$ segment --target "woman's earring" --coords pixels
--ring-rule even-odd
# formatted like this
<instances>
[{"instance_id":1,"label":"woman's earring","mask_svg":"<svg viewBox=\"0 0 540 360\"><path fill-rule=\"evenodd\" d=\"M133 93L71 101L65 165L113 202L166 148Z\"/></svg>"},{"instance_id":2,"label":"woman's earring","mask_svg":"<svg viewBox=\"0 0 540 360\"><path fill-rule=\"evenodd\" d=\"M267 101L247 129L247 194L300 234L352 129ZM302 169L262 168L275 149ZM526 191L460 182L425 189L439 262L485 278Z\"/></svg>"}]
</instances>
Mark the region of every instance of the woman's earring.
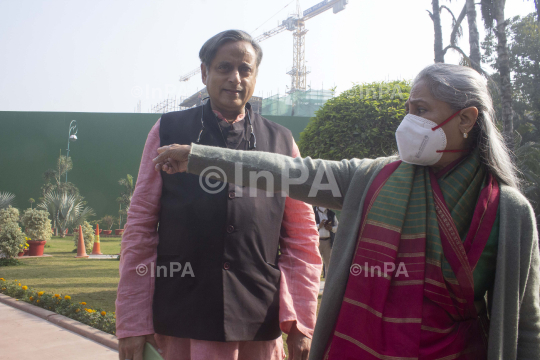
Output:
<instances>
[{"instance_id":1,"label":"woman's earring","mask_svg":"<svg viewBox=\"0 0 540 360\"><path fill-rule=\"evenodd\" d=\"M468 133L464 132L466 133L463 133L463 136L466 140L468 137Z\"/></svg>"}]
</instances>

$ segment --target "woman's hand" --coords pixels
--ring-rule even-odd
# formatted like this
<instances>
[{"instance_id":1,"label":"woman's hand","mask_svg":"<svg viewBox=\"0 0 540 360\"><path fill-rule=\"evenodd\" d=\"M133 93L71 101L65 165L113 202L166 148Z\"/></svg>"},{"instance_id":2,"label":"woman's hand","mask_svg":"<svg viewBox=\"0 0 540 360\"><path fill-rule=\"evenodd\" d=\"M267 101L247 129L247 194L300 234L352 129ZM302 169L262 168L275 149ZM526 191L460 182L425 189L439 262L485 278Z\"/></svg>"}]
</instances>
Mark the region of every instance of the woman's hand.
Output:
<instances>
[{"instance_id":1,"label":"woman's hand","mask_svg":"<svg viewBox=\"0 0 540 360\"><path fill-rule=\"evenodd\" d=\"M172 174L181 172L185 172L187 169L188 157L191 150L191 145L184 145L172 144L172 145L161 147L157 149L159 155L152 161L155 165L155 170L158 171L162 170L168 174Z\"/></svg>"}]
</instances>

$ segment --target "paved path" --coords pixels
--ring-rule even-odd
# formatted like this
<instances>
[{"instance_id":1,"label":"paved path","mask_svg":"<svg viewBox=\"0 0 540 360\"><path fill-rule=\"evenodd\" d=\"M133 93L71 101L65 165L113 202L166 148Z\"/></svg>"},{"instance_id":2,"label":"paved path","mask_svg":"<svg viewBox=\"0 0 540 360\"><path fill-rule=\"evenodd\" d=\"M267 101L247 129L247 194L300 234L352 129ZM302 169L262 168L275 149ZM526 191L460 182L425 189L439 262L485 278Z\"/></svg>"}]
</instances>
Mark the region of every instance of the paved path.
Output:
<instances>
[{"instance_id":1,"label":"paved path","mask_svg":"<svg viewBox=\"0 0 540 360\"><path fill-rule=\"evenodd\" d=\"M118 353L105 346L67 330L43 319L0 302L0 359L5 360L65 359L76 360L118 360Z\"/></svg>"}]
</instances>

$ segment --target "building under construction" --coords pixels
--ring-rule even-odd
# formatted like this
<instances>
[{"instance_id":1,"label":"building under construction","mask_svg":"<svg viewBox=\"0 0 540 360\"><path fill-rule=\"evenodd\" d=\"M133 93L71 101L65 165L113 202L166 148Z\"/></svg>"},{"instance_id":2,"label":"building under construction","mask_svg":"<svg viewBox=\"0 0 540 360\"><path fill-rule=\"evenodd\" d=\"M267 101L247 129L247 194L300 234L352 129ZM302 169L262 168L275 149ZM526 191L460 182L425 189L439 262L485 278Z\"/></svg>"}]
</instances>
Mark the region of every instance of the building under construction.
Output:
<instances>
[{"instance_id":1,"label":"building under construction","mask_svg":"<svg viewBox=\"0 0 540 360\"><path fill-rule=\"evenodd\" d=\"M283 95L277 94L262 100L262 108L261 113L262 115L281 116L314 117L316 111L328 100L334 96L334 91L330 90L311 90L303 91L298 90L294 92Z\"/></svg>"},{"instance_id":2,"label":"building under construction","mask_svg":"<svg viewBox=\"0 0 540 360\"><path fill-rule=\"evenodd\" d=\"M209 96L206 87L192 95L188 97L182 102L178 105L180 106L179 110L201 105L204 99ZM254 112L260 114L262 106L262 97L252 96L249 101L252 106Z\"/></svg>"},{"instance_id":3,"label":"building under construction","mask_svg":"<svg viewBox=\"0 0 540 360\"><path fill-rule=\"evenodd\" d=\"M308 31L305 27L305 22L331 9L335 15L344 10L349 0L324 0L311 7L304 11L301 10L300 1L296 0L296 12L283 21L276 27L254 38L254 41L261 42L285 31L290 31L293 36L293 63L292 67L287 73L291 78L291 84L288 92L292 93L296 91L306 91L307 84L306 77L309 72L306 68L305 49L306 40L305 37ZM179 80L181 82L187 81L197 74L201 71L200 66L181 76Z\"/></svg>"},{"instance_id":4,"label":"building under construction","mask_svg":"<svg viewBox=\"0 0 540 360\"><path fill-rule=\"evenodd\" d=\"M284 31L290 31L293 36L293 66L287 73L291 78L291 84L286 94L282 96L278 94L265 99L253 96L250 101L254 111L263 115L274 116L285 116L312 117L319 108L329 99L334 96L334 92L329 90L317 90L307 89L306 76L310 71L306 69L305 50L305 36L308 31L304 26L307 21L331 9L335 15L344 10L349 0L324 0L302 12L300 6L300 1L296 0L296 12L283 21L276 27L254 38L255 42L261 42ZM163 112L181 110L200 105L203 99L209 95L205 88L179 102L175 100L166 100L152 108L152 112ZM187 81L201 71L200 66L180 77L180 82Z\"/></svg>"},{"instance_id":5,"label":"building under construction","mask_svg":"<svg viewBox=\"0 0 540 360\"><path fill-rule=\"evenodd\" d=\"M277 94L264 99L257 96L252 96L249 102L252 106L253 111L262 115L277 116L313 117L318 109L328 100L334 96L334 91L330 90L310 90L304 91L298 90L294 92L283 94ZM188 97L181 100L175 98L167 99L157 104L151 108L151 113L164 113L182 110L201 105L203 101L208 95L206 88L203 89Z\"/></svg>"}]
</instances>

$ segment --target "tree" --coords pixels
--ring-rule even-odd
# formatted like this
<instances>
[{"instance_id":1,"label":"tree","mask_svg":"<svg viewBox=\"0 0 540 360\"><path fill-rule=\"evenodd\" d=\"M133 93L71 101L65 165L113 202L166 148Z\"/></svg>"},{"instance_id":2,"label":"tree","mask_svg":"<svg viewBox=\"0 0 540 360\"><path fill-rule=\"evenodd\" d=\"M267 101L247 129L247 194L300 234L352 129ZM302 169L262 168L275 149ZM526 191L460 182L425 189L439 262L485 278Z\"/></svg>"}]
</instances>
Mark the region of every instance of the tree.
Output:
<instances>
[{"instance_id":1,"label":"tree","mask_svg":"<svg viewBox=\"0 0 540 360\"><path fill-rule=\"evenodd\" d=\"M59 193L66 193L70 195L79 195L79 190L73 183L69 182L62 182L62 178L64 177L66 173L73 169L72 159L60 154L59 158L57 159L56 168L54 169L49 169L43 174L43 178L45 183L41 188L42 196L52 191L55 191Z\"/></svg>"},{"instance_id":2,"label":"tree","mask_svg":"<svg viewBox=\"0 0 540 360\"><path fill-rule=\"evenodd\" d=\"M358 85L327 101L316 113L302 133L299 145L302 155L333 160L339 160L347 158L372 158L391 155L396 152L395 137L395 131L405 115L405 103L409 96L411 84L407 81L392 81Z\"/></svg>"},{"instance_id":3,"label":"tree","mask_svg":"<svg viewBox=\"0 0 540 360\"><path fill-rule=\"evenodd\" d=\"M460 53L463 59L462 64L473 68L484 75L485 73L481 67L481 61L479 37L476 21L476 12L474 0L466 0L464 5L457 19L452 11L445 5L439 6L438 1L432 1L433 13L428 11L434 24L435 38L435 62L444 62L444 57L449 50L452 49ZM440 19L440 12L445 9L452 18L452 29L450 37L450 44L443 48L441 20ZM468 55L458 46L458 39L463 35L462 23L466 15L468 22L470 55Z\"/></svg>"},{"instance_id":4,"label":"tree","mask_svg":"<svg viewBox=\"0 0 540 360\"><path fill-rule=\"evenodd\" d=\"M510 20L506 29L508 44L510 71L512 82L513 107L514 113L513 121L514 127L523 139L523 144L531 141L540 142L540 45L540 30L539 23L535 20L536 14L532 13L523 18L517 16ZM497 71L501 66L496 51L497 46L494 33L490 31L481 45L484 52L483 60ZM494 102L499 113L502 113L502 102L498 93L494 92ZM495 73L492 77L500 83L499 73Z\"/></svg>"},{"instance_id":5,"label":"tree","mask_svg":"<svg viewBox=\"0 0 540 360\"><path fill-rule=\"evenodd\" d=\"M15 195L11 193L7 192L0 192L0 210L7 208L13 204L14 202Z\"/></svg>"},{"instance_id":6,"label":"tree","mask_svg":"<svg viewBox=\"0 0 540 360\"><path fill-rule=\"evenodd\" d=\"M518 143L515 152L520 172L521 179L523 183L522 190L524 194L529 200L535 210L537 222L537 226L540 230L540 214L538 210L540 207L540 163L538 160L540 157L540 144L532 142L528 142L522 145Z\"/></svg>"},{"instance_id":7,"label":"tree","mask_svg":"<svg viewBox=\"0 0 540 360\"><path fill-rule=\"evenodd\" d=\"M497 22L496 33L498 40L497 53L498 51L500 80L502 107L502 118L504 130L504 133L507 139L507 143L512 150L513 148L513 121L512 98L512 87L510 79L510 66L508 49L506 31L506 20L504 16L504 9L506 0L493 0L493 5L494 9L493 13Z\"/></svg>"},{"instance_id":8,"label":"tree","mask_svg":"<svg viewBox=\"0 0 540 360\"><path fill-rule=\"evenodd\" d=\"M525 141L540 141L540 29L539 22L534 19L536 14L532 13L523 18L515 17L510 23L508 28L510 67L513 80L514 108L514 122L519 132L525 139Z\"/></svg>"},{"instance_id":9,"label":"tree","mask_svg":"<svg viewBox=\"0 0 540 360\"><path fill-rule=\"evenodd\" d=\"M123 186L125 188L121 191L121 195L118 201L119 203L123 204L127 212L129 209L134 190L135 186L135 184L133 178L130 174L127 174L126 178L122 178L118 181L119 185Z\"/></svg>"},{"instance_id":10,"label":"tree","mask_svg":"<svg viewBox=\"0 0 540 360\"><path fill-rule=\"evenodd\" d=\"M540 24L540 0L533 0L535 5L537 18L537 22L539 22Z\"/></svg>"},{"instance_id":11,"label":"tree","mask_svg":"<svg viewBox=\"0 0 540 360\"><path fill-rule=\"evenodd\" d=\"M120 205L118 226L121 228L124 216L127 217L127 213L129 209L135 186L133 178L130 174L127 174L126 178L122 178L118 181L120 185L124 187L119 198L116 199Z\"/></svg>"},{"instance_id":12,"label":"tree","mask_svg":"<svg viewBox=\"0 0 540 360\"><path fill-rule=\"evenodd\" d=\"M437 63L444 63L443 41L442 38L442 28L441 24L440 11L439 0L432 0L432 12L428 11L429 15L433 22L434 26L434 51L435 55L434 62Z\"/></svg>"},{"instance_id":13,"label":"tree","mask_svg":"<svg viewBox=\"0 0 540 360\"><path fill-rule=\"evenodd\" d=\"M28 200L31 206L31 210L32 208L33 203L35 203L35 200L32 198L31 198Z\"/></svg>"},{"instance_id":14,"label":"tree","mask_svg":"<svg viewBox=\"0 0 540 360\"><path fill-rule=\"evenodd\" d=\"M535 209L537 214L540 207L540 156L540 88L539 84L540 78L540 28L534 12L523 18L517 16L508 22L506 29L506 34L508 41L509 60L512 83L512 88L515 132L514 130L515 148L514 152L522 183L522 190ZM495 36L492 32L487 34L482 46L484 53L484 61L498 70L500 66ZM502 113L502 104L500 96L495 91L494 96L494 103L498 113ZM494 79L499 80L500 74L495 72Z\"/></svg>"},{"instance_id":15,"label":"tree","mask_svg":"<svg viewBox=\"0 0 540 360\"><path fill-rule=\"evenodd\" d=\"M513 111L512 104L512 87L510 75L510 66L506 28L507 24L506 20L504 16L504 11L506 0L481 0L481 5L482 15L486 29L494 32L497 38L497 57L499 86L501 102L501 118L503 125L503 134L508 147L512 150L514 149ZM496 26L493 25L496 21Z\"/></svg>"},{"instance_id":16,"label":"tree","mask_svg":"<svg viewBox=\"0 0 540 360\"><path fill-rule=\"evenodd\" d=\"M481 58L480 49L479 34L477 26L476 19L477 15L474 0L466 0L466 4L465 6L467 14L469 33L470 57L471 63L471 67L481 73Z\"/></svg>"},{"instance_id":17,"label":"tree","mask_svg":"<svg viewBox=\"0 0 540 360\"><path fill-rule=\"evenodd\" d=\"M82 224L88 217L96 215L90 207L85 207L86 203L81 195L71 195L64 193L48 192L50 193L45 194L43 202L37 208L48 211L55 223L55 227L60 231L60 236L65 238L65 230Z\"/></svg>"}]
</instances>

